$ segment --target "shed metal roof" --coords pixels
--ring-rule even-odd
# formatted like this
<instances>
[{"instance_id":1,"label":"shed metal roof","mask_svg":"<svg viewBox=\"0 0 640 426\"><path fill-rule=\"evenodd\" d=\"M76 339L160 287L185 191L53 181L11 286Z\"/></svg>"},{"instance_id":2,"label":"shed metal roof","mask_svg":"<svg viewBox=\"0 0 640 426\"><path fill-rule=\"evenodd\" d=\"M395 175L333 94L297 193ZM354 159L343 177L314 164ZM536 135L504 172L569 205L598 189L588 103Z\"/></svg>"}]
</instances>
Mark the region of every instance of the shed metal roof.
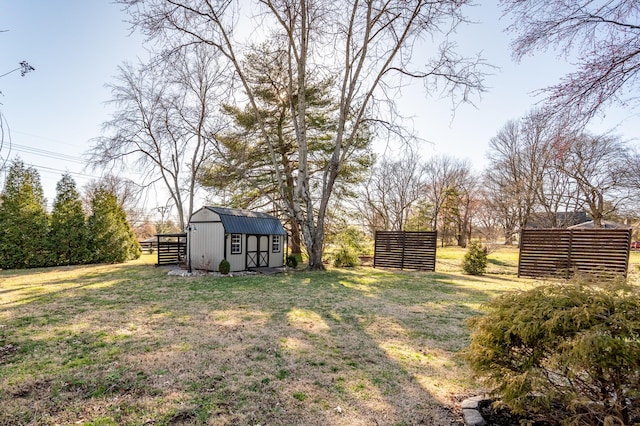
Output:
<instances>
[{"instance_id":1,"label":"shed metal roof","mask_svg":"<svg viewBox=\"0 0 640 426\"><path fill-rule=\"evenodd\" d=\"M273 235L287 235L280 221L274 216L264 213L247 210L208 206L204 207L217 214L220 218L226 233L231 234Z\"/></svg>"}]
</instances>

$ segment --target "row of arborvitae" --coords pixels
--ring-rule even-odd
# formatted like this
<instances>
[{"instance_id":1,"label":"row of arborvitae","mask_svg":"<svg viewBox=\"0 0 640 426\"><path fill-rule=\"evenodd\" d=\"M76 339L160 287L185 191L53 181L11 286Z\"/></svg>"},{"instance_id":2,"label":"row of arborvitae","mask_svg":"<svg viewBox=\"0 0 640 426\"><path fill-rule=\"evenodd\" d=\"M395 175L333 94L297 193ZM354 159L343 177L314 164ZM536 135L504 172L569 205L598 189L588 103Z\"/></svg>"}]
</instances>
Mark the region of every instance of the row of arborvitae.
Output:
<instances>
[{"instance_id":1,"label":"row of arborvitae","mask_svg":"<svg viewBox=\"0 0 640 426\"><path fill-rule=\"evenodd\" d=\"M43 192L38 173L34 168L26 167L22 161L14 161L9 169L3 190L0 196L0 269L26 268L93 263L114 263L140 257L140 247L127 221L125 213L114 195L105 188L96 188L89 198L90 215L86 215L74 181L67 173L57 184L57 193L51 214L47 213Z\"/></svg>"},{"instance_id":2,"label":"row of arborvitae","mask_svg":"<svg viewBox=\"0 0 640 426\"><path fill-rule=\"evenodd\" d=\"M598 283L593 277L577 276L571 282L545 284L529 290L505 294L488 304L488 314L474 318L470 322L473 331L466 357L471 367L495 392L496 400L505 405L513 412L524 415L529 419L543 421L547 424L592 425L627 425L640 423L640 293L637 286L628 285L623 279Z\"/></svg>"}]
</instances>

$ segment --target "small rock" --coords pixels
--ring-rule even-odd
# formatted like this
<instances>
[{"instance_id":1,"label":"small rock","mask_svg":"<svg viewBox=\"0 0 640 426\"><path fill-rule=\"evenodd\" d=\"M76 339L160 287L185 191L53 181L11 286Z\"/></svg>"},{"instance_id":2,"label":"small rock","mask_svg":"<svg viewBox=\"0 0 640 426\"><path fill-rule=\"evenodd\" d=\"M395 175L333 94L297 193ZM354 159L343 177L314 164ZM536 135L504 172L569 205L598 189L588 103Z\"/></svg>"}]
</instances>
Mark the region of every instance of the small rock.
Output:
<instances>
[{"instance_id":1,"label":"small rock","mask_svg":"<svg viewBox=\"0 0 640 426\"><path fill-rule=\"evenodd\" d=\"M463 415L465 422L466 426L485 426L486 422L483 418L478 410L472 409L463 409Z\"/></svg>"},{"instance_id":2,"label":"small rock","mask_svg":"<svg viewBox=\"0 0 640 426\"><path fill-rule=\"evenodd\" d=\"M487 398L483 396L475 396L470 398L469 398L462 401L461 406L462 409L478 409L479 403Z\"/></svg>"}]
</instances>

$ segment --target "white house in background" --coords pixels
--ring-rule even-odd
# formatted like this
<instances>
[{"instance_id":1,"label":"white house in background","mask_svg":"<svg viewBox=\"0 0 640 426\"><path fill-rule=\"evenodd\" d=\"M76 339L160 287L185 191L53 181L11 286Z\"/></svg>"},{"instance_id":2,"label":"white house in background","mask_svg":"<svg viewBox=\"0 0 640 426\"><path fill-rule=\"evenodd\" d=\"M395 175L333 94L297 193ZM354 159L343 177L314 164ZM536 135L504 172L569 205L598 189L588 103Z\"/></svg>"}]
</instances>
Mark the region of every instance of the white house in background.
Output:
<instances>
[{"instance_id":1,"label":"white house in background","mask_svg":"<svg viewBox=\"0 0 640 426\"><path fill-rule=\"evenodd\" d=\"M285 244L287 235L280 221L276 218L268 214L239 209L205 206L193 213L190 219L187 229L188 246L187 259L191 269L217 271L221 261L226 258L231 267L230 271L241 271L265 267L283 267L285 262Z\"/></svg>"}]
</instances>

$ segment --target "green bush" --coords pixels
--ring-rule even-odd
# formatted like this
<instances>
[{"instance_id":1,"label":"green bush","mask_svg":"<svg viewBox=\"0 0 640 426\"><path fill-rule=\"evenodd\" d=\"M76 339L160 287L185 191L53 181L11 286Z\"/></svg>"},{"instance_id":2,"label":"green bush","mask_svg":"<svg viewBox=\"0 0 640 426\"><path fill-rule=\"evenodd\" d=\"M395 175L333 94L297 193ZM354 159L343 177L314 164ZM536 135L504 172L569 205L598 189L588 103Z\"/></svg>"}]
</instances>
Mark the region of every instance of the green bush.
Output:
<instances>
[{"instance_id":1,"label":"green bush","mask_svg":"<svg viewBox=\"0 0 640 426\"><path fill-rule=\"evenodd\" d=\"M47 250L48 223L49 219L46 210L46 201L44 197L39 175L36 169L28 166L19 160L14 160L8 169L4 184L4 188L0 194L0 269L27 268L49 266L49 254Z\"/></svg>"},{"instance_id":2,"label":"green bush","mask_svg":"<svg viewBox=\"0 0 640 426\"><path fill-rule=\"evenodd\" d=\"M486 272L487 260L487 250L481 246L482 245L475 241L470 243L468 250L463 259L462 267L464 272L471 275L482 275Z\"/></svg>"},{"instance_id":3,"label":"green bush","mask_svg":"<svg viewBox=\"0 0 640 426\"><path fill-rule=\"evenodd\" d=\"M92 253L88 250L89 238L85 214L81 198L76 188L75 181L67 172L57 184L57 193L50 218L50 226L48 240L50 257L52 265L73 265L87 263L91 260Z\"/></svg>"},{"instance_id":4,"label":"green bush","mask_svg":"<svg viewBox=\"0 0 640 426\"><path fill-rule=\"evenodd\" d=\"M296 255L288 255L286 258L286 266L294 269L297 267L298 263L298 259Z\"/></svg>"},{"instance_id":5,"label":"green bush","mask_svg":"<svg viewBox=\"0 0 640 426\"><path fill-rule=\"evenodd\" d=\"M222 274L226 275L229 274L230 270L230 264L226 259L222 259L219 265L218 271Z\"/></svg>"},{"instance_id":6,"label":"green bush","mask_svg":"<svg viewBox=\"0 0 640 426\"><path fill-rule=\"evenodd\" d=\"M353 267L359 265L359 258L358 254L352 247L348 246L342 246L335 252L333 262L333 266L338 267Z\"/></svg>"},{"instance_id":7,"label":"green bush","mask_svg":"<svg viewBox=\"0 0 640 426\"><path fill-rule=\"evenodd\" d=\"M141 254L140 246L126 217L126 213L113 192L106 184L98 187L93 191L90 201L90 205L92 212L87 221L88 245L93 257L92 261L96 263L119 263L139 258Z\"/></svg>"},{"instance_id":8,"label":"green bush","mask_svg":"<svg viewBox=\"0 0 640 426\"><path fill-rule=\"evenodd\" d=\"M332 253L333 265L337 267L351 267L359 265L359 256L370 254L369 240L365 234L360 230L352 226L343 229L339 232L331 236L328 241L333 248Z\"/></svg>"},{"instance_id":9,"label":"green bush","mask_svg":"<svg viewBox=\"0 0 640 426\"><path fill-rule=\"evenodd\" d=\"M488 314L470 319L469 323L473 329L470 346L466 350L465 356L472 370L492 388L496 397L516 413L546 420L551 424L590 425L626 425L640 420L640 291L622 281L610 281L600 285L585 276L579 276L565 284L545 284L531 290L506 294L496 299L488 305Z\"/></svg>"}]
</instances>

